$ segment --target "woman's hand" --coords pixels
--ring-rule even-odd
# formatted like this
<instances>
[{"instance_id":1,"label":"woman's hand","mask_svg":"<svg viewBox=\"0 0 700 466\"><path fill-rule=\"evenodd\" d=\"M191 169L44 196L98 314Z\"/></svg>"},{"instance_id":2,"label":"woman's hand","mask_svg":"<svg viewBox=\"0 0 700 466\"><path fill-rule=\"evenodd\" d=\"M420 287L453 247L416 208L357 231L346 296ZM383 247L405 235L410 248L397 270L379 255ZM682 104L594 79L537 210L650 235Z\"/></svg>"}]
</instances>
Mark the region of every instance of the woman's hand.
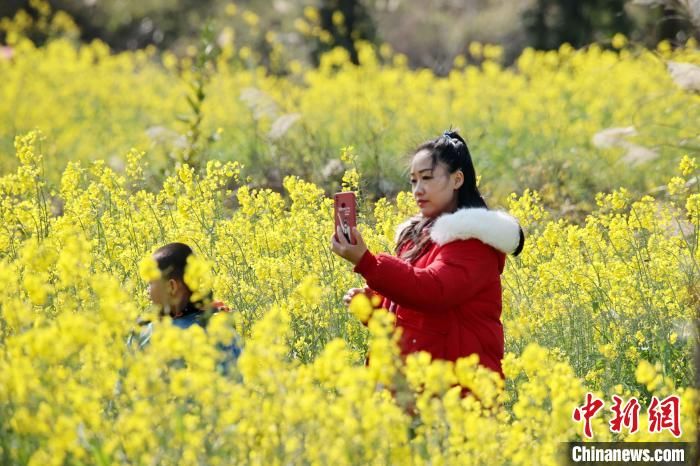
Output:
<instances>
[{"instance_id":1,"label":"woman's hand","mask_svg":"<svg viewBox=\"0 0 700 466\"><path fill-rule=\"evenodd\" d=\"M359 262L362 257L367 250L367 248L359 231L356 227L352 227L352 235L356 242L356 244L351 244L344 235L339 226L336 229L336 235L331 236L331 248L334 253L342 257L355 265Z\"/></svg>"},{"instance_id":2,"label":"woman's hand","mask_svg":"<svg viewBox=\"0 0 700 466\"><path fill-rule=\"evenodd\" d=\"M349 289L345 295L343 297L343 303L348 307L350 303L355 296L359 294L369 294L369 289L370 288L367 287L363 288L353 288Z\"/></svg>"}]
</instances>

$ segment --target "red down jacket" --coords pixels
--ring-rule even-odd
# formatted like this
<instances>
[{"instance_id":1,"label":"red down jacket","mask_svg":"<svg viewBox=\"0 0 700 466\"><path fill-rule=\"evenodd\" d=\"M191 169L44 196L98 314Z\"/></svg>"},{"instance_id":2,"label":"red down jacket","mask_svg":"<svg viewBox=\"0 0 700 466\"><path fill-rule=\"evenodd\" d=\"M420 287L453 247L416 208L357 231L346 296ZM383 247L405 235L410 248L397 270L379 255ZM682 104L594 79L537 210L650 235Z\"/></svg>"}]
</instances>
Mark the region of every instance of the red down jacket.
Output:
<instances>
[{"instance_id":1,"label":"red down jacket","mask_svg":"<svg viewBox=\"0 0 700 466\"><path fill-rule=\"evenodd\" d=\"M400 347L403 355L422 350L430 353L434 359L454 360L475 353L479 355L480 363L503 376L501 365L504 351L504 339L501 321L502 295L500 276L504 269L505 255L516 250L520 240L520 228L517 220L505 212L478 208L465 208L443 215L436 220L430 232L431 241L426 251L412 263L387 254L373 254L367 251L355 267L355 271L364 277L369 288L383 297L381 307L396 313L396 325L402 329ZM407 223L399 227L398 234Z\"/></svg>"}]
</instances>

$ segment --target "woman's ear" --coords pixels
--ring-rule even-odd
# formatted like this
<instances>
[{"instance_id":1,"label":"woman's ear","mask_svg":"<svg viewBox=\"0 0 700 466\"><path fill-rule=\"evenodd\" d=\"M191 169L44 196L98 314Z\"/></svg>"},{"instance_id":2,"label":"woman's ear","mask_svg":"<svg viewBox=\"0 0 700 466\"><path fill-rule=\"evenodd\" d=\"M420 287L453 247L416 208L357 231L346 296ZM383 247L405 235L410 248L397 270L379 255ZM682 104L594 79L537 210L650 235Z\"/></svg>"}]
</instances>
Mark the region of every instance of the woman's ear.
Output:
<instances>
[{"instance_id":1,"label":"woman's ear","mask_svg":"<svg viewBox=\"0 0 700 466\"><path fill-rule=\"evenodd\" d=\"M462 171L461 170L457 170L454 175L455 175L454 182L454 189L456 190L458 189L463 185L464 181L464 175Z\"/></svg>"}]
</instances>

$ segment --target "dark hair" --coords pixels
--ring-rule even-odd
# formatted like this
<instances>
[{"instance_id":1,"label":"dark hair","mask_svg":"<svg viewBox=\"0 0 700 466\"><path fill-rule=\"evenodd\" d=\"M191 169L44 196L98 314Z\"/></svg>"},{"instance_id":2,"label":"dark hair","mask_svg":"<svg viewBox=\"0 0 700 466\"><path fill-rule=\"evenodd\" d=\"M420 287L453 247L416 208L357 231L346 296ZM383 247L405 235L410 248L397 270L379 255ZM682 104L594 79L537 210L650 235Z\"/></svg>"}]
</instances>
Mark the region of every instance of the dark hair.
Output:
<instances>
[{"instance_id":1,"label":"dark hair","mask_svg":"<svg viewBox=\"0 0 700 466\"><path fill-rule=\"evenodd\" d=\"M447 168L449 175L461 169L465 179L457 192L457 208L489 208L478 190L475 171L470 152L465 141L457 131L447 130L441 136L423 143L414 151L414 155L424 150L428 150L431 156L433 169L439 163L443 163ZM411 262L424 253L429 243L429 232L435 219L417 217L400 234L396 247L397 255L410 240L413 246L402 252L401 257ZM521 228L520 233L520 241L514 255L520 254L524 240L524 235Z\"/></svg>"},{"instance_id":2,"label":"dark hair","mask_svg":"<svg viewBox=\"0 0 700 466\"><path fill-rule=\"evenodd\" d=\"M423 150L428 150L431 154L433 168L440 162L446 165L449 174L455 173L456 171L461 170L464 176L464 181L458 190L457 208L473 207L476 208L488 208L478 189L475 171L470 153L465 140L456 131L448 130L436 139L428 141L419 146L414 153L417 153Z\"/></svg>"},{"instance_id":3,"label":"dark hair","mask_svg":"<svg viewBox=\"0 0 700 466\"><path fill-rule=\"evenodd\" d=\"M187 259L193 252L189 246L183 243L175 242L161 247L154 252L153 257L156 261L164 279L175 279L180 281L184 281L184 275Z\"/></svg>"},{"instance_id":4,"label":"dark hair","mask_svg":"<svg viewBox=\"0 0 700 466\"><path fill-rule=\"evenodd\" d=\"M194 254L189 245L183 243L175 242L161 247L154 252L153 256L157 263L163 278L167 280L171 279L175 279L183 283L189 294L192 292L185 282L184 275L188 257ZM192 302L188 296L188 303L185 312L200 312L210 304L213 300L213 291L210 291L199 300Z\"/></svg>"}]
</instances>

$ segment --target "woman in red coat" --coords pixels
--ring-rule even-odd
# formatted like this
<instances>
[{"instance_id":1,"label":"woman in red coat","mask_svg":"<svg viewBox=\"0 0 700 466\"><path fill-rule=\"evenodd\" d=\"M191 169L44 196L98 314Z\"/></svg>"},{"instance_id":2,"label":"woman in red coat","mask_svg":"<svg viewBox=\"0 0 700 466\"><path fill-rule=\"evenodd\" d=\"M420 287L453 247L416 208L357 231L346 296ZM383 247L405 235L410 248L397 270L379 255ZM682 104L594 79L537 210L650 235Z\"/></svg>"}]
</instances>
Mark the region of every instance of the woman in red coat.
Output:
<instances>
[{"instance_id":1,"label":"woman in red coat","mask_svg":"<svg viewBox=\"0 0 700 466\"><path fill-rule=\"evenodd\" d=\"M504 351L504 339L501 321L502 295L500 276L504 268L506 254L519 254L523 247L524 235L516 219L502 211L489 210L477 188L475 171L466 143L458 133L450 131L420 146L413 156L410 175L413 194L421 213L397 228L396 257L388 254L372 254L367 248L358 230L352 230L357 244L350 244L340 232L331 239L333 251L355 265L354 270L364 277L368 286L364 289L352 288L344 297L347 304L357 292L376 293L382 296L382 307L395 313L397 325L402 331L400 346L403 355L418 351L428 351L434 359L454 360L477 353L481 364L503 375L501 364Z\"/></svg>"}]
</instances>

